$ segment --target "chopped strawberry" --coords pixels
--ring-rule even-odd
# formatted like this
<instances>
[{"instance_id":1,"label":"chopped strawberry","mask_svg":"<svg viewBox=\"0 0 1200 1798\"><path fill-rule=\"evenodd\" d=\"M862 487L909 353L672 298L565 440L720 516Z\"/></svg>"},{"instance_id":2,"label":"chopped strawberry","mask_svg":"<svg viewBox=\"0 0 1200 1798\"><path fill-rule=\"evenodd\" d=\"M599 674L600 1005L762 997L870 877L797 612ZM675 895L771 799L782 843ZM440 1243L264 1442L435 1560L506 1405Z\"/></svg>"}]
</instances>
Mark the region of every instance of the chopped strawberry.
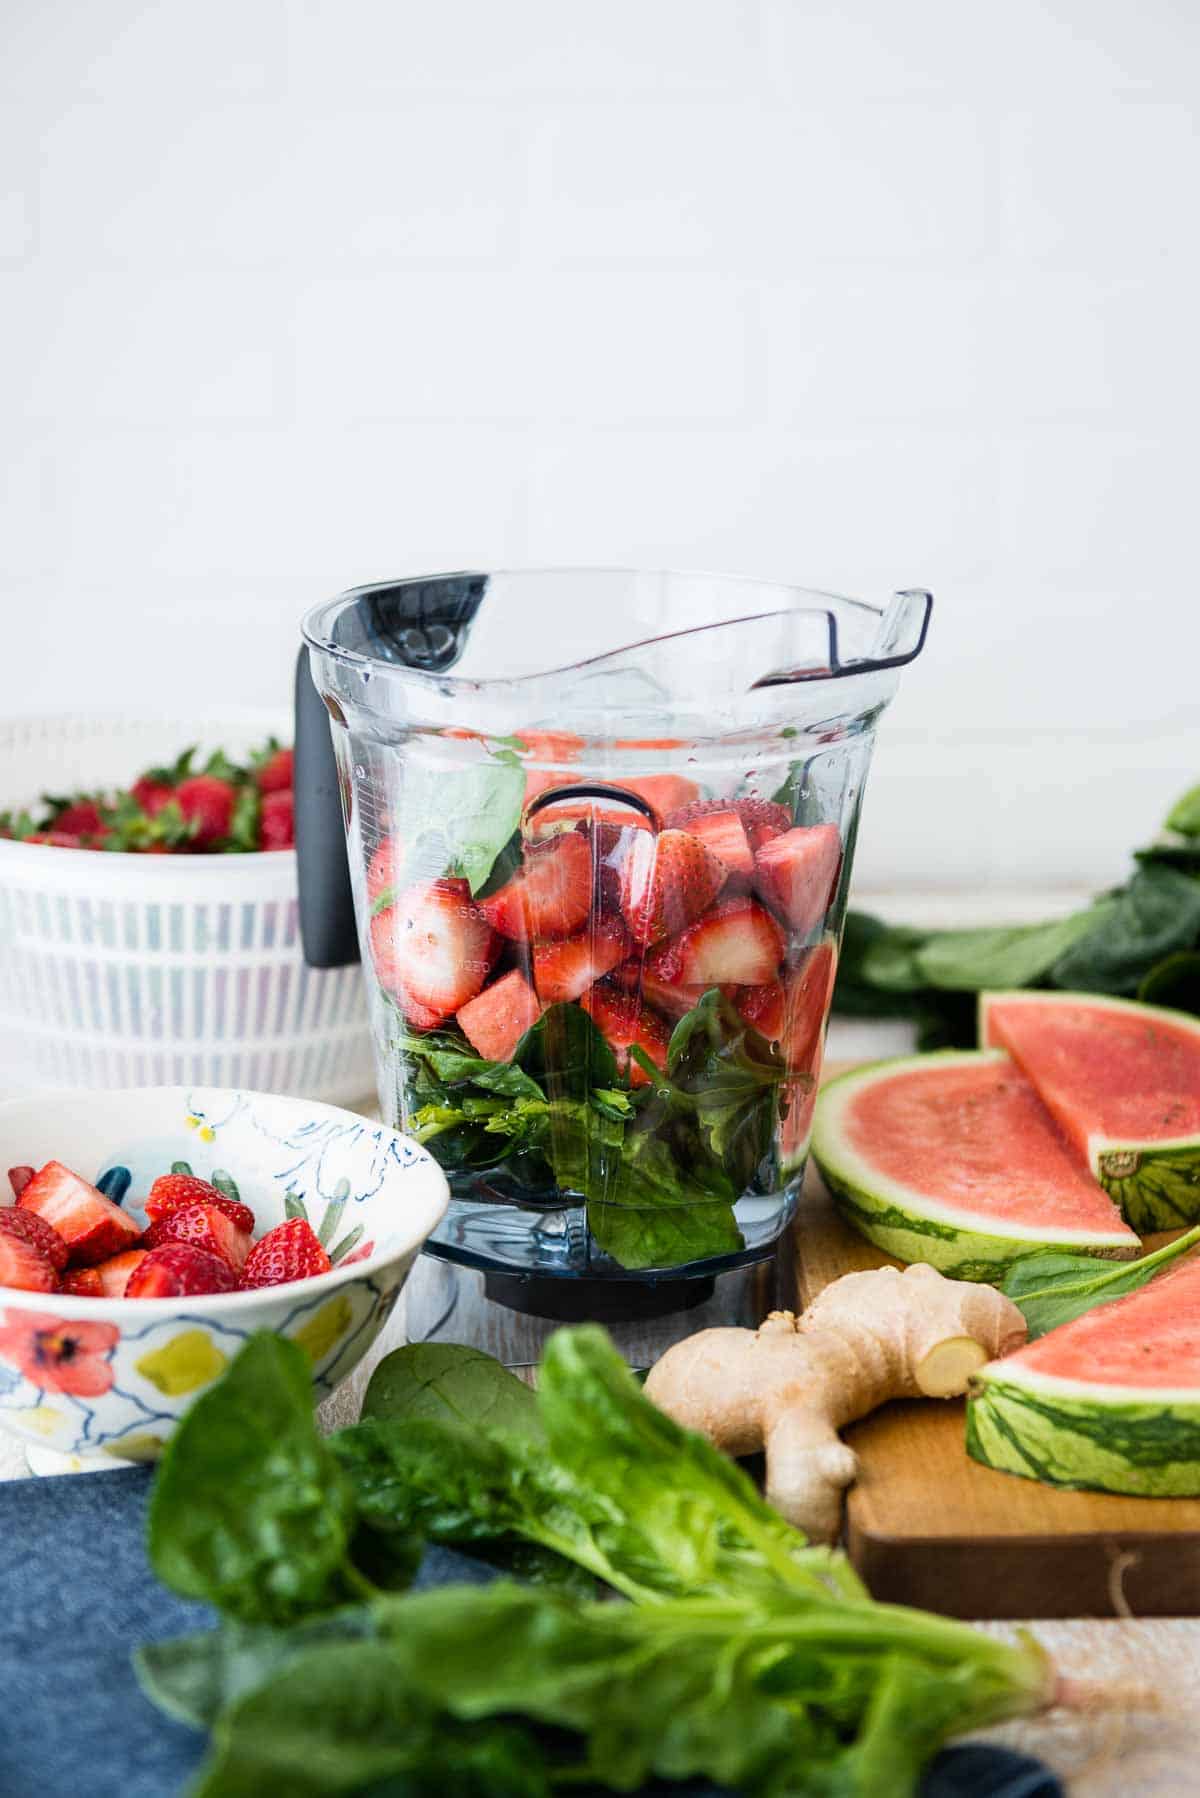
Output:
<instances>
[{"instance_id":1,"label":"chopped strawberry","mask_svg":"<svg viewBox=\"0 0 1200 1798\"><path fill-rule=\"evenodd\" d=\"M23 1190L33 1178L35 1170L31 1165L21 1164L8 1169L8 1176L14 1199L19 1199Z\"/></svg>"},{"instance_id":2,"label":"chopped strawberry","mask_svg":"<svg viewBox=\"0 0 1200 1798\"><path fill-rule=\"evenodd\" d=\"M259 848L264 851L287 849L293 847L295 842L294 823L294 796L291 789L267 791L262 797L259 820Z\"/></svg>"},{"instance_id":3,"label":"chopped strawberry","mask_svg":"<svg viewBox=\"0 0 1200 1798\"><path fill-rule=\"evenodd\" d=\"M0 1207L0 1233L17 1237L31 1244L47 1257L56 1271L61 1273L67 1264L70 1252L66 1240L42 1217L17 1205Z\"/></svg>"},{"instance_id":4,"label":"chopped strawberry","mask_svg":"<svg viewBox=\"0 0 1200 1798\"><path fill-rule=\"evenodd\" d=\"M136 1222L98 1190L58 1161L50 1161L37 1173L21 1194L19 1206L42 1217L67 1243L73 1263L93 1264L133 1245L142 1234Z\"/></svg>"},{"instance_id":5,"label":"chopped strawberry","mask_svg":"<svg viewBox=\"0 0 1200 1798\"><path fill-rule=\"evenodd\" d=\"M49 1257L32 1243L14 1234L3 1232L0 1236L0 1286L43 1293L56 1291L59 1286L59 1276Z\"/></svg>"},{"instance_id":6,"label":"chopped strawberry","mask_svg":"<svg viewBox=\"0 0 1200 1798\"><path fill-rule=\"evenodd\" d=\"M238 1230L252 1234L255 1226L254 1214L249 1206L229 1197L209 1182L194 1175L171 1172L158 1176L152 1184L144 1208L148 1217L154 1222L179 1209L196 1205L202 1205L222 1212Z\"/></svg>"},{"instance_id":7,"label":"chopped strawberry","mask_svg":"<svg viewBox=\"0 0 1200 1798\"><path fill-rule=\"evenodd\" d=\"M748 797L735 799L697 800L672 812L666 820L669 828L688 828L697 819L731 809L736 811L748 833L755 829L766 826L776 833L789 829L793 822L791 814L785 806L775 801Z\"/></svg>"},{"instance_id":8,"label":"chopped strawberry","mask_svg":"<svg viewBox=\"0 0 1200 1798\"><path fill-rule=\"evenodd\" d=\"M546 1004L577 999L598 980L618 966L626 954L629 946L624 930L614 919L600 917L575 936L554 941L534 943L533 952L533 970L538 996Z\"/></svg>"},{"instance_id":9,"label":"chopped strawberry","mask_svg":"<svg viewBox=\"0 0 1200 1798\"><path fill-rule=\"evenodd\" d=\"M686 927L706 909L725 882L725 865L687 831L665 830L659 835L633 834L620 870L620 907L634 941L644 946Z\"/></svg>"},{"instance_id":10,"label":"chopped strawberry","mask_svg":"<svg viewBox=\"0 0 1200 1798\"><path fill-rule=\"evenodd\" d=\"M290 1283L329 1272L332 1264L316 1235L303 1219L287 1219L267 1233L253 1248L242 1271L241 1284L243 1289L267 1287Z\"/></svg>"},{"instance_id":11,"label":"chopped strawberry","mask_svg":"<svg viewBox=\"0 0 1200 1798\"><path fill-rule=\"evenodd\" d=\"M814 1071L836 970L836 955L832 942L825 941L808 950L796 969L782 981L776 980L763 985L738 987L733 999L741 1016L770 1040L777 1042L790 1070Z\"/></svg>"},{"instance_id":12,"label":"chopped strawberry","mask_svg":"<svg viewBox=\"0 0 1200 1798\"><path fill-rule=\"evenodd\" d=\"M418 1028L426 1029L460 1008L480 991L495 958L497 943L485 909L472 901L468 883L462 879L444 879L409 887L371 919L369 931L376 976Z\"/></svg>"},{"instance_id":13,"label":"chopped strawberry","mask_svg":"<svg viewBox=\"0 0 1200 1798\"><path fill-rule=\"evenodd\" d=\"M146 1240L151 1250L169 1242L183 1242L204 1250L225 1261L235 1273L240 1272L250 1250L252 1239L250 1232L238 1228L224 1212L216 1207L201 1203L170 1210L151 1224Z\"/></svg>"},{"instance_id":14,"label":"chopped strawberry","mask_svg":"<svg viewBox=\"0 0 1200 1798\"><path fill-rule=\"evenodd\" d=\"M368 902L373 908L380 897L398 885L399 871L403 863L403 850L399 839L394 836L386 836L379 842L368 864L366 876L366 889Z\"/></svg>"},{"instance_id":15,"label":"chopped strawberry","mask_svg":"<svg viewBox=\"0 0 1200 1798\"><path fill-rule=\"evenodd\" d=\"M684 827L687 834L699 841L724 864L727 871L726 886L728 890L748 890L755 871L754 855L743 820L736 810L730 808L696 816Z\"/></svg>"},{"instance_id":16,"label":"chopped strawberry","mask_svg":"<svg viewBox=\"0 0 1200 1798\"><path fill-rule=\"evenodd\" d=\"M619 1072L627 1074L632 1088L650 1084L650 1075L628 1052L635 1046L641 1049L657 1068L665 1068L669 1037L666 1025L655 1013L640 1004L634 996L610 989L600 983L584 995L580 1002L616 1055Z\"/></svg>"},{"instance_id":17,"label":"chopped strawberry","mask_svg":"<svg viewBox=\"0 0 1200 1798\"><path fill-rule=\"evenodd\" d=\"M87 836L104 833L105 826L98 807L93 800L79 800L63 809L54 820L54 831Z\"/></svg>"},{"instance_id":18,"label":"chopped strawberry","mask_svg":"<svg viewBox=\"0 0 1200 1798\"><path fill-rule=\"evenodd\" d=\"M214 774L193 775L179 784L173 795L184 818L195 828L190 842L197 848L207 847L229 834L235 800L234 787Z\"/></svg>"},{"instance_id":19,"label":"chopped strawberry","mask_svg":"<svg viewBox=\"0 0 1200 1798\"><path fill-rule=\"evenodd\" d=\"M147 1249L138 1248L126 1251L82 1272L96 1277L103 1297L120 1299L127 1296L127 1288L132 1275L147 1257Z\"/></svg>"},{"instance_id":20,"label":"chopped strawberry","mask_svg":"<svg viewBox=\"0 0 1200 1798\"><path fill-rule=\"evenodd\" d=\"M153 817L173 798L175 789L170 783L147 774L139 778L131 788L132 797L147 815Z\"/></svg>"},{"instance_id":21,"label":"chopped strawberry","mask_svg":"<svg viewBox=\"0 0 1200 1798\"><path fill-rule=\"evenodd\" d=\"M643 1001L672 1018L679 1018L694 1007L707 989L703 987L675 986L656 976L645 961L632 959L625 962L615 970L612 976L613 982L627 992L638 994Z\"/></svg>"},{"instance_id":22,"label":"chopped strawberry","mask_svg":"<svg viewBox=\"0 0 1200 1798\"><path fill-rule=\"evenodd\" d=\"M769 823L750 824L747 829L748 838L753 851L756 856L762 846L777 837L782 833Z\"/></svg>"},{"instance_id":23,"label":"chopped strawberry","mask_svg":"<svg viewBox=\"0 0 1200 1798\"><path fill-rule=\"evenodd\" d=\"M76 1297L100 1298L104 1296L103 1283L97 1270L92 1267L83 1267L70 1270L63 1275L60 1290L64 1293Z\"/></svg>"},{"instance_id":24,"label":"chopped strawberry","mask_svg":"<svg viewBox=\"0 0 1200 1798\"><path fill-rule=\"evenodd\" d=\"M293 785L293 752L291 748L281 747L276 749L258 766L255 777L259 790L264 794L292 789Z\"/></svg>"},{"instance_id":25,"label":"chopped strawberry","mask_svg":"<svg viewBox=\"0 0 1200 1798\"><path fill-rule=\"evenodd\" d=\"M832 899L841 862L842 848L839 832L832 823L790 829L760 846L756 854L757 884L761 894L800 934L806 934L823 919Z\"/></svg>"},{"instance_id":26,"label":"chopped strawberry","mask_svg":"<svg viewBox=\"0 0 1200 1798\"><path fill-rule=\"evenodd\" d=\"M652 975L673 986L709 987L722 984L761 985L774 979L785 949L784 934L771 914L750 898L737 898L722 902L650 957L647 965Z\"/></svg>"},{"instance_id":27,"label":"chopped strawberry","mask_svg":"<svg viewBox=\"0 0 1200 1798\"><path fill-rule=\"evenodd\" d=\"M228 1264L214 1255L185 1243L168 1243L149 1251L129 1277L124 1294L126 1298L170 1298L200 1296L235 1291L238 1286L238 1278Z\"/></svg>"},{"instance_id":28,"label":"chopped strawberry","mask_svg":"<svg viewBox=\"0 0 1200 1798\"><path fill-rule=\"evenodd\" d=\"M589 913L592 897L592 859L588 841L575 830L555 835L527 848L523 867L498 891L481 903L481 911L502 935L514 940L564 937L576 930Z\"/></svg>"},{"instance_id":29,"label":"chopped strawberry","mask_svg":"<svg viewBox=\"0 0 1200 1798\"><path fill-rule=\"evenodd\" d=\"M478 1054L486 1060L508 1061L520 1040L540 1015L542 1009L537 996L521 972L513 970L486 988L457 1012L457 1022Z\"/></svg>"}]
</instances>

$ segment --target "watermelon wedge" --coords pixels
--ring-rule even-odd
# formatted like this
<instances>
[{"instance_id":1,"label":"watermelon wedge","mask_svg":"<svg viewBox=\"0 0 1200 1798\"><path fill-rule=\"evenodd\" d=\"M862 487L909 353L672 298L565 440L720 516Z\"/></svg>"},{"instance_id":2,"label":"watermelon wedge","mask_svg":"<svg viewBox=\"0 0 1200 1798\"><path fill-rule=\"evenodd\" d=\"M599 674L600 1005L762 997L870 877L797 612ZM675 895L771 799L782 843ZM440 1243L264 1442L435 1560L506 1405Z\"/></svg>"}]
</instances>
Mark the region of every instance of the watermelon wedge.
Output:
<instances>
[{"instance_id":1,"label":"watermelon wedge","mask_svg":"<svg viewBox=\"0 0 1200 1798\"><path fill-rule=\"evenodd\" d=\"M955 1278L998 1282L1013 1261L1040 1248L1066 1246L1122 1260L1138 1254L1139 1241L1103 1190L1076 1164L1030 1084L1003 1052L954 1051L897 1059L856 1070L829 1083L818 1099L811 1152L835 1200L850 1222L880 1248L904 1262L924 1261Z\"/></svg>"},{"instance_id":2,"label":"watermelon wedge","mask_svg":"<svg viewBox=\"0 0 1200 1798\"><path fill-rule=\"evenodd\" d=\"M967 1452L976 1460L995 1469L1056 1485L1151 1497L1200 1496L1200 1259L1192 1257L1137 1291L1080 1316L1002 1360L990 1363L977 1374L967 1406Z\"/></svg>"},{"instance_id":3,"label":"watermelon wedge","mask_svg":"<svg viewBox=\"0 0 1200 1798\"><path fill-rule=\"evenodd\" d=\"M1200 1020L1182 1013L1102 995L1025 991L982 994L980 1002L980 1042L1005 1049L1028 1077L1079 1158L1115 1201L1132 1228L1143 1232L1176 1229L1200 1219Z\"/></svg>"}]
</instances>

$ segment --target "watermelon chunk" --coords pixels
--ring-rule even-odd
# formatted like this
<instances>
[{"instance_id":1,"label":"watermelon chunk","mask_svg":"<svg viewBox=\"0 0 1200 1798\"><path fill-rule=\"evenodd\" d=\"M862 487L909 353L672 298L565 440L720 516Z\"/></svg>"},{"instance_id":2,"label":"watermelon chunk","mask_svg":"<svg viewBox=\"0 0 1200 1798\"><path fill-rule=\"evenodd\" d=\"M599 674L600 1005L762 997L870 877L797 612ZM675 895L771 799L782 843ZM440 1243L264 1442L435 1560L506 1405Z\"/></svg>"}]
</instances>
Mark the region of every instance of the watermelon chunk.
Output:
<instances>
[{"instance_id":1,"label":"watermelon chunk","mask_svg":"<svg viewBox=\"0 0 1200 1798\"><path fill-rule=\"evenodd\" d=\"M1117 1204L1128 1222L1140 1232L1173 1229L1200 1220L1200 1020L1178 1012L1091 993L1019 992L984 993L980 1002L980 1043L1006 1049L1032 1083L1075 1152Z\"/></svg>"},{"instance_id":2,"label":"watermelon chunk","mask_svg":"<svg viewBox=\"0 0 1200 1798\"><path fill-rule=\"evenodd\" d=\"M510 1059L521 1038L540 1016L541 1006L537 996L522 973L513 970L489 986L457 1011L456 1020L478 1055L487 1060L506 1061Z\"/></svg>"},{"instance_id":3,"label":"watermelon chunk","mask_svg":"<svg viewBox=\"0 0 1200 1798\"><path fill-rule=\"evenodd\" d=\"M977 1374L967 1406L967 1451L974 1459L998 1470L1061 1486L1153 1497L1200 1496L1200 1259L1192 1257L1133 1293L1085 1313L1002 1360L990 1363Z\"/></svg>"},{"instance_id":4,"label":"watermelon chunk","mask_svg":"<svg viewBox=\"0 0 1200 1798\"><path fill-rule=\"evenodd\" d=\"M842 857L841 839L837 827L829 823L792 828L761 843L755 853L758 889L765 900L781 913L796 931L805 935L822 920L833 898Z\"/></svg>"},{"instance_id":5,"label":"watermelon chunk","mask_svg":"<svg viewBox=\"0 0 1200 1798\"><path fill-rule=\"evenodd\" d=\"M817 1103L811 1153L847 1219L882 1249L904 1262L926 1261L955 1278L999 1280L1012 1261L1039 1248L1066 1246L1123 1260L1138 1253L1138 1240L1106 1193L1077 1165L1031 1085L1001 1052L953 1051L898 1059L857 1070L829 1083Z\"/></svg>"}]
</instances>

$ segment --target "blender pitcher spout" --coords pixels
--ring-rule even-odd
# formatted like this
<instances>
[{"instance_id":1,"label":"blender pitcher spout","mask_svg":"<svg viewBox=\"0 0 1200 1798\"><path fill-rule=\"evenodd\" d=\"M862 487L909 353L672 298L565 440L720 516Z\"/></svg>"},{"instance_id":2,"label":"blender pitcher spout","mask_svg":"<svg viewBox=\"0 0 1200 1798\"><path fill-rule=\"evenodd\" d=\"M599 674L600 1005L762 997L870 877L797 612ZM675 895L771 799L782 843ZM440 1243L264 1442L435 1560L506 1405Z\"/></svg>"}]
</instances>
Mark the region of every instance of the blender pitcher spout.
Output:
<instances>
[{"instance_id":1,"label":"blender pitcher spout","mask_svg":"<svg viewBox=\"0 0 1200 1798\"><path fill-rule=\"evenodd\" d=\"M847 617L845 608L854 602L839 602L839 611L829 610L825 615L828 631L828 660L822 663L806 661L762 675L752 683L751 690L805 681L821 680L902 668L922 653L933 607L933 594L923 589L898 590L882 613L870 608L859 608L867 618ZM861 641L864 629L872 633L868 642Z\"/></svg>"}]
</instances>

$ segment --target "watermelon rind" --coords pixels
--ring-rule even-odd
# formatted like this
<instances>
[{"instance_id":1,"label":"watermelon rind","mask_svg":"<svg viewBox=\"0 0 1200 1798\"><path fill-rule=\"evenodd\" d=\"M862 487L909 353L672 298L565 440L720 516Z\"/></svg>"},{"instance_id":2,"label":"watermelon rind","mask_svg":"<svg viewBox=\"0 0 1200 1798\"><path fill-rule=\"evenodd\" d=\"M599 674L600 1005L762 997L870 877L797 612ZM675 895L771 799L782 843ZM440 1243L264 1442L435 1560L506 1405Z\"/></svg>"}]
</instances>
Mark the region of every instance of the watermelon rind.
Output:
<instances>
[{"instance_id":1,"label":"watermelon rind","mask_svg":"<svg viewBox=\"0 0 1200 1798\"><path fill-rule=\"evenodd\" d=\"M980 1371L967 1398L966 1446L969 1457L997 1471L1066 1488L1159 1498L1200 1496L1200 1389L1154 1388L1153 1393L1125 1386L1078 1382L1000 1362Z\"/></svg>"},{"instance_id":2,"label":"watermelon rind","mask_svg":"<svg viewBox=\"0 0 1200 1798\"><path fill-rule=\"evenodd\" d=\"M1087 1139L1087 1160L1092 1174L1117 1205L1129 1225L1140 1234L1179 1229L1200 1221L1200 1134L1162 1140L1120 1139L1095 1133ZM1080 1005L1137 1014L1195 1035L1200 1050L1200 1019L1174 1010L1098 993L1021 991L982 992L978 1005L978 1039L982 1049L987 1044L987 1015L991 1003L1017 1001L1027 1006Z\"/></svg>"},{"instance_id":3,"label":"watermelon rind","mask_svg":"<svg viewBox=\"0 0 1200 1798\"><path fill-rule=\"evenodd\" d=\"M883 1175L848 1145L842 1123L845 1106L867 1083L940 1064L947 1067L1010 1059L1001 1051L948 1051L885 1060L852 1070L827 1083L818 1099L810 1152L837 1206L850 1224L887 1254L905 1263L926 1262L951 1278L999 1284L1015 1261L1039 1250L1065 1247L1122 1260L1138 1253L1138 1244L1126 1233L1046 1226L1040 1230L1026 1222L1015 1222L1006 1230L1001 1220L981 1220L980 1215L943 1202Z\"/></svg>"}]
</instances>

